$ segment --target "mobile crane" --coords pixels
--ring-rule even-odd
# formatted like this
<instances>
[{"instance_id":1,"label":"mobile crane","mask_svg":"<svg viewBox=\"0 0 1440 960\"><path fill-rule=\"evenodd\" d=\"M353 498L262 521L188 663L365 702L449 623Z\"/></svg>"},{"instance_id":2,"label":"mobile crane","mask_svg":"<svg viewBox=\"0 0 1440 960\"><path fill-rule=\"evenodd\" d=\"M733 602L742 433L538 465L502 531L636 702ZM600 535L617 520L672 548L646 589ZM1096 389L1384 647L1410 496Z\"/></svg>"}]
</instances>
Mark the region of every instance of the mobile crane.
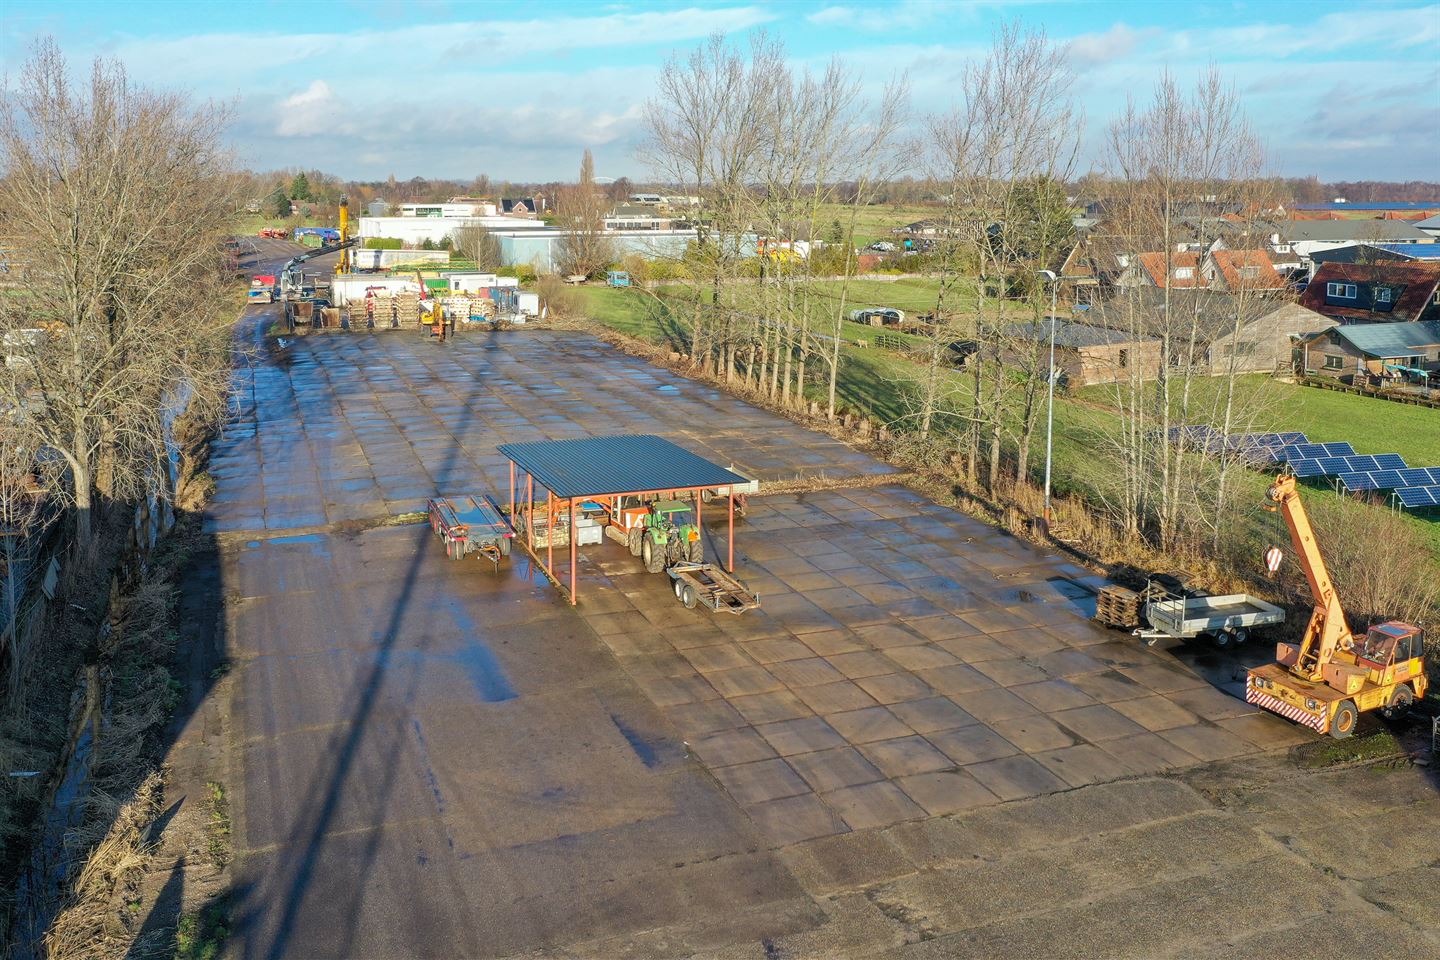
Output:
<instances>
[{"instance_id":1,"label":"mobile crane","mask_svg":"<svg viewBox=\"0 0 1440 960\"><path fill-rule=\"evenodd\" d=\"M1281 475L1269 489L1268 498L1285 518L1298 560L1304 569L1315 603L1300 644L1278 643L1276 662L1248 670L1245 700L1340 740L1353 735L1361 713L1379 709L1388 720L1404 717L1413 701L1424 696L1428 684L1422 628L1395 620L1372 626L1360 638L1352 634L1299 495L1295 476Z\"/></svg>"}]
</instances>

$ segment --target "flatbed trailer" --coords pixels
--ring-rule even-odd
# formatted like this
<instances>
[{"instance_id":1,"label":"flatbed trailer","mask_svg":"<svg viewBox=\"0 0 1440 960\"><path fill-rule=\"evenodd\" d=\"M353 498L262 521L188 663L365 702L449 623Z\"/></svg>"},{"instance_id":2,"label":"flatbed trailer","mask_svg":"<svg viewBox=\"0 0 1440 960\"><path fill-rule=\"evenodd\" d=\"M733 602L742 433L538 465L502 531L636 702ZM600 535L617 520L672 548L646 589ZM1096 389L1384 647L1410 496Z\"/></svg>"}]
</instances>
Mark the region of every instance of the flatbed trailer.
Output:
<instances>
[{"instance_id":1,"label":"flatbed trailer","mask_svg":"<svg viewBox=\"0 0 1440 960\"><path fill-rule=\"evenodd\" d=\"M483 496L440 497L428 500L428 513L432 529L445 545L447 555L452 559L463 559L467 554L478 552L498 565L501 558L509 555L514 534L498 508L490 498Z\"/></svg>"},{"instance_id":2,"label":"flatbed trailer","mask_svg":"<svg viewBox=\"0 0 1440 960\"><path fill-rule=\"evenodd\" d=\"M738 614L760 607L760 597L741 581L715 564L681 562L670 566L666 571L672 579L675 595L689 610L700 604L715 612Z\"/></svg>"},{"instance_id":3,"label":"flatbed trailer","mask_svg":"<svg viewBox=\"0 0 1440 960\"><path fill-rule=\"evenodd\" d=\"M1137 628L1133 634L1152 646L1159 638L1186 639L1208 634L1220 646L1245 642L1254 629L1284 622L1286 613L1284 609L1247 594L1188 597L1168 596L1146 602L1143 607L1144 619L1148 625Z\"/></svg>"}]
</instances>

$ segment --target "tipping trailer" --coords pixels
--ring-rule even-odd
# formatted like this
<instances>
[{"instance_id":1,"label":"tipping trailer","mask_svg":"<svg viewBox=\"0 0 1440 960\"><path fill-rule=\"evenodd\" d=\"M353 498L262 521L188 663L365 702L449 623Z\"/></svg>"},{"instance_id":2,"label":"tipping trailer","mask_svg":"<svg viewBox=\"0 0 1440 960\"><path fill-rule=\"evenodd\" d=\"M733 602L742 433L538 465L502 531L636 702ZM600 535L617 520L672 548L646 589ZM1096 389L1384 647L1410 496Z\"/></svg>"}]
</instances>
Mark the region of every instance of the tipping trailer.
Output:
<instances>
[{"instance_id":1,"label":"tipping trailer","mask_svg":"<svg viewBox=\"0 0 1440 960\"><path fill-rule=\"evenodd\" d=\"M454 498L437 497L428 501L429 520L433 530L445 545L448 557L458 560L471 553L479 553L498 565L500 559L510 554L513 531L503 518L497 505L487 496L462 496Z\"/></svg>"},{"instance_id":2,"label":"tipping trailer","mask_svg":"<svg viewBox=\"0 0 1440 960\"><path fill-rule=\"evenodd\" d=\"M700 604L715 612L738 614L760 607L760 597L737 578L715 564L680 562L672 565L665 570L672 579L675 596L690 610Z\"/></svg>"}]
</instances>

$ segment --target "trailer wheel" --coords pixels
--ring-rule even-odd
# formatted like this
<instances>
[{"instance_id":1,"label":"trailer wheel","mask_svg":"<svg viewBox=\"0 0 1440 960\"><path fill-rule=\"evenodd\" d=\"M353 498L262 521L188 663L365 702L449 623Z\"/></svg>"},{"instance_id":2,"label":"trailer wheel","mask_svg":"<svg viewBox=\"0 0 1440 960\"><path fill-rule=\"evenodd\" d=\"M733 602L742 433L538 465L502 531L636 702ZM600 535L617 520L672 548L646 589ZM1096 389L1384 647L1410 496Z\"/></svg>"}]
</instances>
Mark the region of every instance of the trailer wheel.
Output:
<instances>
[{"instance_id":1,"label":"trailer wheel","mask_svg":"<svg viewBox=\"0 0 1440 960\"><path fill-rule=\"evenodd\" d=\"M657 548L652 539L647 537L642 540L642 560L647 571L653 573L660 573L665 567L663 549Z\"/></svg>"},{"instance_id":2,"label":"trailer wheel","mask_svg":"<svg viewBox=\"0 0 1440 960\"><path fill-rule=\"evenodd\" d=\"M1242 645L1248 641L1249 637L1249 632L1247 628L1239 627L1233 631L1234 640L1237 645Z\"/></svg>"},{"instance_id":3,"label":"trailer wheel","mask_svg":"<svg viewBox=\"0 0 1440 960\"><path fill-rule=\"evenodd\" d=\"M627 545L632 556L637 557L641 557L642 545L642 530L639 526L630 528L627 535Z\"/></svg>"},{"instance_id":4,"label":"trailer wheel","mask_svg":"<svg viewBox=\"0 0 1440 960\"><path fill-rule=\"evenodd\" d=\"M708 488L701 490L701 498L703 503L708 504L712 502L715 498L716 494L714 490Z\"/></svg>"},{"instance_id":5,"label":"trailer wheel","mask_svg":"<svg viewBox=\"0 0 1440 960\"><path fill-rule=\"evenodd\" d=\"M1403 718L1407 715L1414 700L1414 696L1409 686L1402 684L1396 688L1386 706L1382 708L1382 714L1387 721L1395 721Z\"/></svg>"},{"instance_id":6,"label":"trailer wheel","mask_svg":"<svg viewBox=\"0 0 1440 960\"><path fill-rule=\"evenodd\" d=\"M509 557L511 550L511 538L507 537L501 537L499 541L500 547L500 553L502 557Z\"/></svg>"},{"instance_id":7,"label":"trailer wheel","mask_svg":"<svg viewBox=\"0 0 1440 960\"><path fill-rule=\"evenodd\" d=\"M683 588L681 600L687 609L693 609L697 606L698 598L693 586L687 584Z\"/></svg>"},{"instance_id":8,"label":"trailer wheel","mask_svg":"<svg viewBox=\"0 0 1440 960\"><path fill-rule=\"evenodd\" d=\"M1337 707L1330 728L1330 737L1337 739L1344 739L1349 737L1354 733L1358 720L1358 712L1352 701L1342 701Z\"/></svg>"},{"instance_id":9,"label":"trailer wheel","mask_svg":"<svg viewBox=\"0 0 1440 960\"><path fill-rule=\"evenodd\" d=\"M682 593L683 589L683 583L678 579L672 579L673 591L677 599L683 599Z\"/></svg>"},{"instance_id":10,"label":"trailer wheel","mask_svg":"<svg viewBox=\"0 0 1440 960\"><path fill-rule=\"evenodd\" d=\"M1220 649L1224 649L1229 647L1234 639L1234 635L1228 630L1220 630L1213 635L1212 639L1215 646Z\"/></svg>"}]
</instances>

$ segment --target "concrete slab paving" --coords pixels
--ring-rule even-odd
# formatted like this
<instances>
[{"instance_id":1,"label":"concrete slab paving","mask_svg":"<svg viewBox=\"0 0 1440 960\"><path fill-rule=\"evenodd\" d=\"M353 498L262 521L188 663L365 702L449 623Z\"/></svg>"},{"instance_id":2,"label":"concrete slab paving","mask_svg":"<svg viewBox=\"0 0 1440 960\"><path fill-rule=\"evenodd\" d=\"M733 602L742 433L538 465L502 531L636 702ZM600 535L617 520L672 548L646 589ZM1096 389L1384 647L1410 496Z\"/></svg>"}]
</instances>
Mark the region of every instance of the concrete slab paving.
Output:
<instances>
[{"instance_id":1,"label":"concrete slab paving","mask_svg":"<svg viewBox=\"0 0 1440 960\"><path fill-rule=\"evenodd\" d=\"M1000 862L1011 876L1031 868L1007 858L1032 855L1036 877L1129 857L1134 876L1163 876L1167 867L1108 835L1156 823L1223 833L1193 790L1135 776L1281 749L1312 736L1217 689L1230 679L1190 652L1143 648L1092 623L1094 578L1070 563L893 484L758 498L737 526L736 564L765 597L762 610L737 618L686 610L618 544L580 549L581 605L569 608L519 553L502 568L446 561L424 527L373 526L439 492L509 492L499 441L656 431L703 455L771 480L810 476L884 478L891 469L828 438L573 334L526 332L462 337L444 348L405 336L309 337L287 343L243 375L238 418L215 448L216 497L206 528L224 535L228 631L240 678L242 874L250 890L238 936L242 956L376 955L498 956L539 951L674 956L676 944L697 955L869 956L874 949L1020 957L1025 947L1114 945L1113 956L1168 948L1061 896L1021 924L1014 905L985 912L878 886L964 862L988 891ZM1233 897L1277 883L1284 847L1219 847L1212 873ZM1103 906L1138 923L1163 909L1158 899L1127 908L1120 874L1092 874ZM1279 914L1244 910L1235 943L1283 925ZM707 511L706 549L714 557L728 548L718 512ZM1055 844L1088 843L1071 857L1054 857ZM1339 859L1315 838L1309 856ZM1182 937L1207 935L1185 921Z\"/></svg>"}]
</instances>

